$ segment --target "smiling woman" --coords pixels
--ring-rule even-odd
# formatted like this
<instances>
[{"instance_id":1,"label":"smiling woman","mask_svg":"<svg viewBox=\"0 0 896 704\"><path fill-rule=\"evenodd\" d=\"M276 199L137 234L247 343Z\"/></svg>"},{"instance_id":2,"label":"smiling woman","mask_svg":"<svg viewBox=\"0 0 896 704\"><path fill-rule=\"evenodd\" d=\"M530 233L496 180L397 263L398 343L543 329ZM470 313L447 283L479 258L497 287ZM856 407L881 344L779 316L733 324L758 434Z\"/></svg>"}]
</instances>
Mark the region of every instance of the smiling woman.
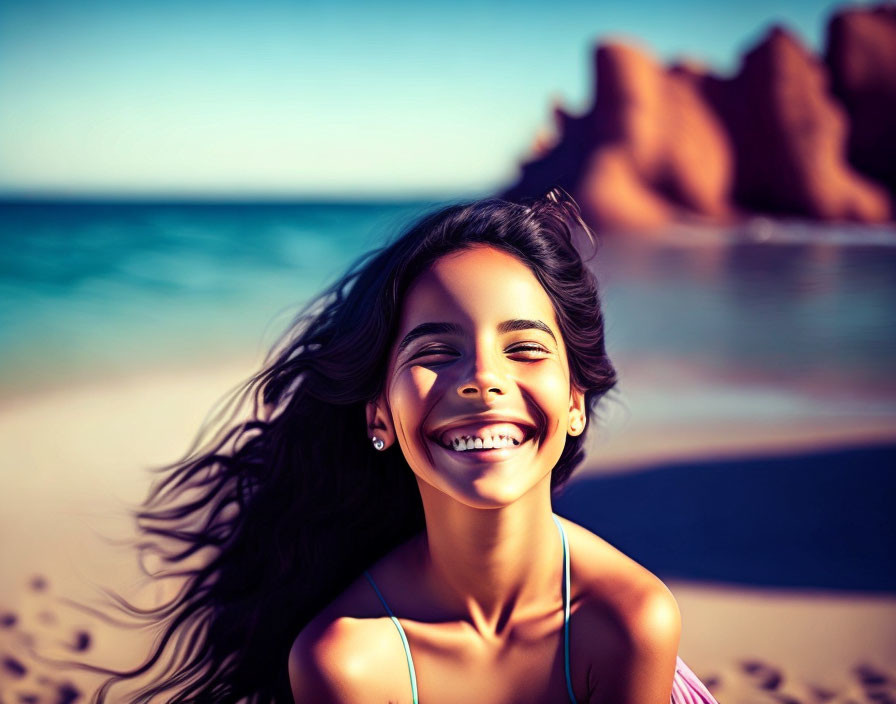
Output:
<instances>
[{"instance_id":1,"label":"smiling woman","mask_svg":"<svg viewBox=\"0 0 896 704\"><path fill-rule=\"evenodd\" d=\"M584 456L583 441L601 398L616 385L616 373L606 354L597 284L573 245L573 227L582 226L575 204L558 190L528 205L490 200L448 207L421 220L396 241L360 259L344 277L312 303L241 397L250 409L249 421L229 421L206 447L172 466L139 515L145 529L185 581L176 598L146 616L160 626L163 636L142 667L113 676L102 690L165 662L166 672L132 698L142 702L167 692L170 701L261 702L591 702L656 704L715 701L677 655L681 624L675 599L659 579L591 532L552 513L551 491L563 485ZM206 548L210 555L197 566L189 561Z\"/></svg>"},{"instance_id":2,"label":"smiling woman","mask_svg":"<svg viewBox=\"0 0 896 704\"><path fill-rule=\"evenodd\" d=\"M444 516L452 510L445 502L483 509L507 507L529 492L539 482L550 482L550 474L564 448L567 433L577 437L585 428L584 393L570 386L568 359L551 302L531 270L516 257L492 246L480 244L440 257L408 289L399 322L400 344L388 361L384 392L368 409L368 425L380 429L387 447L397 439L403 455L418 479L426 514ZM542 498L550 508L549 490Z\"/></svg>"}]
</instances>

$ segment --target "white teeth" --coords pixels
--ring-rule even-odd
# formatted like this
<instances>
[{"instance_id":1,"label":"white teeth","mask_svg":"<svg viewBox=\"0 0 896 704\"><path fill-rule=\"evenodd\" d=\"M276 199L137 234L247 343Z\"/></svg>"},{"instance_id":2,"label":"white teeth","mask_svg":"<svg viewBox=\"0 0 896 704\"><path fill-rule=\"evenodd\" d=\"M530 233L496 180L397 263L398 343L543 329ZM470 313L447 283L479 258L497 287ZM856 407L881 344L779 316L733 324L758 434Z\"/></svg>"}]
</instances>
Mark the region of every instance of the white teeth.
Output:
<instances>
[{"instance_id":1,"label":"white teeth","mask_svg":"<svg viewBox=\"0 0 896 704\"><path fill-rule=\"evenodd\" d=\"M517 445L520 443L507 436L501 435L499 436L491 436L484 438L473 438L466 436L453 439L451 444L454 451L462 451L478 449L493 449Z\"/></svg>"}]
</instances>

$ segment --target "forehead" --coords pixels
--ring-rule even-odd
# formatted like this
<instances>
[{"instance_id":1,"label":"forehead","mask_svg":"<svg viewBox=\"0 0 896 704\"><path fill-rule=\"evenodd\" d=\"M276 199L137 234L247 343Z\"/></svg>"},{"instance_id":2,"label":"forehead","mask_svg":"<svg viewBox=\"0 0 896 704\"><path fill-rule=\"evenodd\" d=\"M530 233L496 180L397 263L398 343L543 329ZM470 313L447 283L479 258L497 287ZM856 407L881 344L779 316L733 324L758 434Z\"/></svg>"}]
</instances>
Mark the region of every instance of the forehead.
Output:
<instances>
[{"instance_id":1,"label":"forehead","mask_svg":"<svg viewBox=\"0 0 896 704\"><path fill-rule=\"evenodd\" d=\"M485 245L479 245L452 253L442 257L416 279L408 290L402 309L402 329L436 317L440 320L447 316L502 320L538 316L555 327L556 323L551 300L530 269L521 261L507 252Z\"/></svg>"}]
</instances>

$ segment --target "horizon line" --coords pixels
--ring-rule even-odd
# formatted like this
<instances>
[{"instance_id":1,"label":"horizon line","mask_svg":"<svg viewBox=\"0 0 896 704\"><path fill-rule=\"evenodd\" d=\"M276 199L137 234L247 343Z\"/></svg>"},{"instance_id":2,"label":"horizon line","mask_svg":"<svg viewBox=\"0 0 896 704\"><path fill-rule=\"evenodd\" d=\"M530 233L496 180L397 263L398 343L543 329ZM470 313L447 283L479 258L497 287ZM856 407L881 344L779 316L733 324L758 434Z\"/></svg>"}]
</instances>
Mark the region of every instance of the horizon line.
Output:
<instances>
[{"instance_id":1,"label":"horizon line","mask_svg":"<svg viewBox=\"0 0 896 704\"><path fill-rule=\"evenodd\" d=\"M479 191L431 192L423 191L402 193L390 192L342 192L324 193L314 192L280 193L272 192L250 193L188 192L89 192L79 193L52 191L0 191L0 204L22 203L95 204L252 204L323 204L408 203L454 201L489 197L492 193Z\"/></svg>"}]
</instances>

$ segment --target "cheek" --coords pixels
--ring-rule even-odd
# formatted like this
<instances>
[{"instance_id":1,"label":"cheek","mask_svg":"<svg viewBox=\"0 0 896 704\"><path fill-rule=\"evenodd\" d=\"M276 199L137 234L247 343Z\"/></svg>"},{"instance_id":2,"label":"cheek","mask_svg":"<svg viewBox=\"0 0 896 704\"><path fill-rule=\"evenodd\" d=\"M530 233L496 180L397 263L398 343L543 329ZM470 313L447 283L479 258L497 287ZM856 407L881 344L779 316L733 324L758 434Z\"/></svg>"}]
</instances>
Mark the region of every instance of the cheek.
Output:
<instances>
[{"instance_id":1,"label":"cheek","mask_svg":"<svg viewBox=\"0 0 896 704\"><path fill-rule=\"evenodd\" d=\"M417 396L422 399L426 398L432 390L438 377L435 371L421 366L417 366L409 370L408 376L409 378L408 385L413 388Z\"/></svg>"},{"instance_id":2,"label":"cheek","mask_svg":"<svg viewBox=\"0 0 896 704\"><path fill-rule=\"evenodd\" d=\"M545 366L530 378L530 388L536 390L538 402L553 416L564 418L568 411L569 401L569 381L561 365L543 365Z\"/></svg>"},{"instance_id":3,"label":"cheek","mask_svg":"<svg viewBox=\"0 0 896 704\"><path fill-rule=\"evenodd\" d=\"M402 419L413 421L418 420L426 407L427 401L437 380L437 375L432 370L421 367L413 367L394 378L389 396L395 422L401 423Z\"/></svg>"}]
</instances>

